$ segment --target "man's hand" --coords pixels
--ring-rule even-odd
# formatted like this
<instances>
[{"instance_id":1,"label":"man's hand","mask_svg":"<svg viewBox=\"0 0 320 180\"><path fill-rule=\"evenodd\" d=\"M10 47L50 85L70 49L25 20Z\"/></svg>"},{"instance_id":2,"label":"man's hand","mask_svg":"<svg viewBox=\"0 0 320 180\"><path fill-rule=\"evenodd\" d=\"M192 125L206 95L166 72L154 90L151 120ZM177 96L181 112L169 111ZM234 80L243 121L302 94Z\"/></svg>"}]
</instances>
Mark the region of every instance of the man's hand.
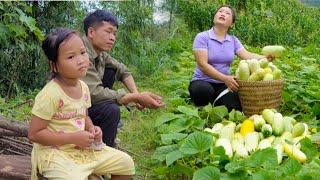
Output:
<instances>
[{"instance_id":1,"label":"man's hand","mask_svg":"<svg viewBox=\"0 0 320 180\"><path fill-rule=\"evenodd\" d=\"M120 99L119 103L125 105L132 103L138 104L138 108L150 108L155 109L164 106L164 104L161 97L150 92L143 92L139 93L129 93Z\"/></svg>"},{"instance_id":2,"label":"man's hand","mask_svg":"<svg viewBox=\"0 0 320 180\"><path fill-rule=\"evenodd\" d=\"M137 98L138 103L137 101L137 103L142 106L148 108L156 109L161 107L165 105L164 104L162 101L162 98L159 96L149 92L142 92L141 94L140 92Z\"/></svg>"},{"instance_id":3,"label":"man's hand","mask_svg":"<svg viewBox=\"0 0 320 180\"><path fill-rule=\"evenodd\" d=\"M136 103L135 105L137 109L142 110L146 107L141 105L142 104Z\"/></svg>"}]
</instances>

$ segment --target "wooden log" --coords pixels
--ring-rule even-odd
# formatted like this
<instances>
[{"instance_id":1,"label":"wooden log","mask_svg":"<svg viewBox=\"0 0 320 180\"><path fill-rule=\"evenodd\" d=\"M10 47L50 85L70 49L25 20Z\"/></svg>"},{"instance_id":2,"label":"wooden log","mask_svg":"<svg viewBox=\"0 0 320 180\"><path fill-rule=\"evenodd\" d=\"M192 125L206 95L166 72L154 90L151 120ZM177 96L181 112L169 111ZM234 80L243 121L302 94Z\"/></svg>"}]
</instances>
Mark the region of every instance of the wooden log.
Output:
<instances>
[{"instance_id":1,"label":"wooden log","mask_svg":"<svg viewBox=\"0 0 320 180\"><path fill-rule=\"evenodd\" d=\"M27 154L23 153L10 149L6 149L6 151L10 153L10 155L19 155L23 156Z\"/></svg>"},{"instance_id":2,"label":"wooden log","mask_svg":"<svg viewBox=\"0 0 320 180\"><path fill-rule=\"evenodd\" d=\"M21 141L16 142L11 140L12 139L5 139L5 137L1 138L0 137L0 142L2 142L6 147L7 145L6 151L10 152L10 154L25 155L30 155L32 150L32 146L28 145Z\"/></svg>"},{"instance_id":3,"label":"wooden log","mask_svg":"<svg viewBox=\"0 0 320 180\"><path fill-rule=\"evenodd\" d=\"M0 155L0 179L18 179L16 180L25 179L29 179L31 174L31 160L30 156L25 156L7 155Z\"/></svg>"},{"instance_id":4,"label":"wooden log","mask_svg":"<svg viewBox=\"0 0 320 180\"><path fill-rule=\"evenodd\" d=\"M3 136L20 136L22 135L18 133L10 130L5 130L7 129L0 128L0 137Z\"/></svg>"},{"instance_id":5,"label":"wooden log","mask_svg":"<svg viewBox=\"0 0 320 180\"><path fill-rule=\"evenodd\" d=\"M24 140L19 140L9 137L2 137L2 139L6 139L12 141L10 142L15 142L19 144L27 146L31 148L33 147L33 144L25 138L22 139Z\"/></svg>"},{"instance_id":6,"label":"wooden log","mask_svg":"<svg viewBox=\"0 0 320 180\"><path fill-rule=\"evenodd\" d=\"M27 137L28 131L28 124L25 122L15 121L0 115L0 128L1 128L12 131L16 132L22 136L25 137Z\"/></svg>"}]
</instances>

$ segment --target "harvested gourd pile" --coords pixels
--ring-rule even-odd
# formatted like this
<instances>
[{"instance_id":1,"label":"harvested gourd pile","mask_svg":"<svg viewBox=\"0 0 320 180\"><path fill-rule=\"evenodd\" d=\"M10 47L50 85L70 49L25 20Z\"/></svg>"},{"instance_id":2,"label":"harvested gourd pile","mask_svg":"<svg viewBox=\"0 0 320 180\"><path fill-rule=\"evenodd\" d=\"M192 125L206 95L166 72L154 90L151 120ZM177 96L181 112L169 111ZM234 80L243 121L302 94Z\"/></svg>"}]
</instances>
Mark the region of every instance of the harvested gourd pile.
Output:
<instances>
[{"instance_id":1,"label":"harvested gourd pile","mask_svg":"<svg viewBox=\"0 0 320 180\"><path fill-rule=\"evenodd\" d=\"M253 115L241 123L237 124L231 121L224 121L220 123L216 123L212 128L205 128L204 131L212 134L216 147L221 146L224 148L226 155L230 158L246 158L256 151L268 148L273 148L277 151L278 164L282 162L283 157L288 156L297 160L302 163L306 162L307 158L304 152L300 150L300 145L299 141L305 138L311 138L308 128L308 124L297 122L294 118L286 116L282 116L282 114L273 109L264 109L261 115Z\"/></svg>"},{"instance_id":2,"label":"harvested gourd pile","mask_svg":"<svg viewBox=\"0 0 320 180\"><path fill-rule=\"evenodd\" d=\"M236 71L236 76L239 80L248 81L268 81L281 79L281 74L282 76L281 70L278 69L272 62L268 62L268 60L267 59L263 59L258 61L257 59L250 59L248 60L241 60L239 64L238 68Z\"/></svg>"},{"instance_id":3,"label":"harvested gourd pile","mask_svg":"<svg viewBox=\"0 0 320 180\"><path fill-rule=\"evenodd\" d=\"M250 59L246 60L241 60L238 67L236 71L236 75L237 79L244 81L266 81L277 80L282 78L282 74L280 69L279 69L271 62L270 62L266 59L256 60L258 59ZM281 46L265 46L262 50L262 54L266 56L277 58L281 56L281 55L285 49Z\"/></svg>"}]
</instances>

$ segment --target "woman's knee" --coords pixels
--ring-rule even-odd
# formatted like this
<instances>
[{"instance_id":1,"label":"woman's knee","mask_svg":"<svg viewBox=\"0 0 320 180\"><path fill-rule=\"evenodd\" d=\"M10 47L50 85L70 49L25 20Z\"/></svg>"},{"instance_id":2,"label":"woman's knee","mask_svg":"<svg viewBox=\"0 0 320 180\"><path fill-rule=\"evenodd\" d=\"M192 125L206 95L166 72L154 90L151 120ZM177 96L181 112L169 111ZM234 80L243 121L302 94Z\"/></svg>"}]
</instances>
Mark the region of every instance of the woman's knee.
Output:
<instances>
[{"instance_id":1,"label":"woman's knee","mask_svg":"<svg viewBox=\"0 0 320 180\"><path fill-rule=\"evenodd\" d=\"M207 94L214 94L214 90L215 91L211 84L207 82L203 81L193 81L195 82L191 82L189 86L189 90L190 94L197 94L195 95L204 94L202 93Z\"/></svg>"},{"instance_id":2,"label":"woman's knee","mask_svg":"<svg viewBox=\"0 0 320 180\"><path fill-rule=\"evenodd\" d=\"M216 103L216 105L225 105L227 108L229 112L233 109L241 111L242 109L239 97L237 93L234 93L230 92L225 95L220 98L222 99L219 99Z\"/></svg>"},{"instance_id":3,"label":"woman's knee","mask_svg":"<svg viewBox=\"0 0 320 180\"><path fill-rule=\"evenodd\" d=\"M207 82L203 81L193 81L195 82L191 82L189 86L189 91L191 100L195 103L196 106L200 106L207 105L208 103L213 101L215 91L211 84Z\"/></svg>"}]
</instances>

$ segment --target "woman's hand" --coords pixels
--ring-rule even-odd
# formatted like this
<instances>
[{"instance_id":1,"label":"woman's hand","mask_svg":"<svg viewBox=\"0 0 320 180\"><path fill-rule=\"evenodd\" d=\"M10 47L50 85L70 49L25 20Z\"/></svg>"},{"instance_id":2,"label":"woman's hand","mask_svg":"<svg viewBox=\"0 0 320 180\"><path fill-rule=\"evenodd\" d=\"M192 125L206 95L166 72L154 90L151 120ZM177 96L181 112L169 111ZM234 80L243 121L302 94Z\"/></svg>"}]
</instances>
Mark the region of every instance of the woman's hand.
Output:
<instances>
[{"instance_id":1,"label":"woman's hand","mask_svg":"<svg viewBox=\"0 0 320 180\"><path fill-rule=\"evenodd\" d=\"M225 76L223 82L224 80L224 82L228 88L231 92L235 92L237 91L239 86L236 81L235 78L235 76Z\"/></svg>"},{"instance_id":2,"label":"woman's hand","mask_svg":"<svg viewBox=\"0 0 320 180\"><path fill-rule=\"evenodd\" d=\"M270 55L266 56L266 57L269 62L272 62L275 58L275 56L273 55Z\"/></svg>"}]
</instances>

